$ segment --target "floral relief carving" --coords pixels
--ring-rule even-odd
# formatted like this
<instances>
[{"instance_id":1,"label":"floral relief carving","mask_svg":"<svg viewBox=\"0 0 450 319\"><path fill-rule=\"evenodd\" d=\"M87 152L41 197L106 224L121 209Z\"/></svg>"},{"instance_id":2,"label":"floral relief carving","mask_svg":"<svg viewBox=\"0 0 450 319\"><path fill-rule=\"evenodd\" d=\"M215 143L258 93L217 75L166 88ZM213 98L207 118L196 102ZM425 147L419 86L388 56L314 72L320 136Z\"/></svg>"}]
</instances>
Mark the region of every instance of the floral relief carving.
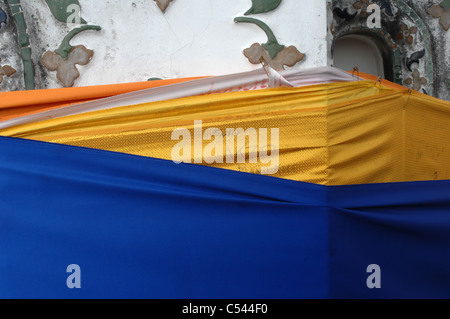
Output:
<instances>
[{"instance_id":1,"label":"floral relief carving","mask_svg":"<svg viewBox=\"0 0 450 319\"><path fill-rule=\"evenodd\" d=\"M439 22L445 31L448 31L450 28L450 6L436 4L436 5L431 6L427 11L433 18L439 18ZM442 3L445 4L445 2Z\"/></svg>"},{"instance_id":2,"label":"floral relief carving","mask_svg":"<svg viewBox=\"0 0 450 319\"><path fill-rule=\"evenodd\" d=\"M62 83L64 87L69 87L73 86L76 79L79 78L80 74L76 66L77 64L82 65L88 64L92 57L94 53L93 51L88 49L84 45L79 45L72 48L67 57L68 58L63 58L58 54L54 52L49 51L45 53L41 60L42 64L50 71L56 71L58 80Z\"/></svg>"},{"instance_id":3,"label":"floral relief carving","mask_svg":"<svg viewBox=\"0 0 450 319\"><path fill-rule=\"evenodd\" d=\"M0 83L2 83L5 76L8 77L12 76L16 71L15 69L8 65L2 66L0 63ZM1 60L0 58L0 62L1 64Z\"/></svg>"},{"instance_id":4,"label":"floral relief carving","mask_svg":"<svg viewBox=\"0 0 450 319\"><path fill-rule=\"evenodd\" d=\"M412 78L407 78L409 79L404 80L404 84L408 85L412 85L412 89L418 91L420 90L422 86L428 83L427 79L421 76L420 72L416 69L417 70L414 70L412 74Z\"/></svg>"},{"instance_id":5,"label":"floral relief carving","mask_svg":"<svg viewBox=\"0 0 450 319\"><path fill-rule=\"evenodd\" d=\"M398 41L399 40L403 40L409 44L413 44L414 39L413 35L414 35L418 32L418 28L415 26L409 27L404 23L403 22L400 26L400 32L397 36Z\"/></svg>"},{"instance_id":6,"label":"floral relief carving","mask_svg":"<svg viewBox=\"0 0 450 319\"><path fill-rule=\"evenodd\" d=\"M245 23L251 23L260 27L266 34L268 39L266 43L261 44L257 43L252 44L249 48L245 49L243 53L248 59L251 64L260 64L262 59L266 61L268 65L269 65L277 71L284 70L284 66L293 66L304 59L305 55L298 50L295 46L291 46L287 47L279 43L273 32L268 25L261 21L256 19L244 17L236 17L234 22Z\"/></svg>"},{"instance_id":7,"label":"floral relief carving","mask_svg":"<svg viewBox=\"0 0 450 319\"><path fill-rule=\"evenodd\" d=\"M260 58L262 57L272 68L278 71L284 70L284 66L292 66L304 59L304 54L298 51L296 47L292 46L286 47L284 48L272 59L267 51L262 45L258 43L254 43L251 47L244 50L244 54L249 60L253 64L260 64L261 62Z\"/></svg>"},{"instance_id":8,"label":"floral relief carving","mask_svg":"<svg viewBox=\"0 0 450 319\"><path fill-rule=\"evenodd\" d=\"M75 80L79 78L80 74L75 64L82 65L87 65L93 57L94 51L88 49L83 45L78 45L74 47L70 44L71 39L79 33L90 30L100 31L101 29L99 26L87 25L71 30L66 36L57 50L53 51L47 51L41 59L41 63L50 71L57 71L57 78L64 87L70 87L74 85Z\"/></svg>"},{"instance_id":9,"label":"floral relief carving","mask_svg":"<svg viewBox=\"0 0 450 319\"><path fill-rule=\"evenodd\" d=\"M367 9L370 4L370 1L368 0L361 0L354 3L353 2L353 7L358 10L360 10L360 15L362 18L366 18L368 15Z\"/></svg>"}]
</instances>

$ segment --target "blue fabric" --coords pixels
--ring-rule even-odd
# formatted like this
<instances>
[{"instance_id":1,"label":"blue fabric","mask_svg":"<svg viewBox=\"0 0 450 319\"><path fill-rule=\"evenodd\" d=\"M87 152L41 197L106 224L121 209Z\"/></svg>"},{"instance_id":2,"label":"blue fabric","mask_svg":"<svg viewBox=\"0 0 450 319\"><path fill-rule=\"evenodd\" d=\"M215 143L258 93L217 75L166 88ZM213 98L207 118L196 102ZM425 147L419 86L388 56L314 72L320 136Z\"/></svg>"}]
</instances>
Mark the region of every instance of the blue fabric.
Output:
<instances>
[{"instance_id":1,"label":"blue fabric","mask_svg":"<svg viewBox=\"0 0 450 319\"><path fill-rule=\"evenodd\" d=\"M0 298L136 298L217 299L378 298L450 298L450 181L328 187L187 164L177 165L169 161L75 147L9 138L0 138ZM75 263L81 267L81 289L68 289L66 267ZM381 289L368 289L366 267L377 263L381 268Z\"/></svg>"}]
</instances>

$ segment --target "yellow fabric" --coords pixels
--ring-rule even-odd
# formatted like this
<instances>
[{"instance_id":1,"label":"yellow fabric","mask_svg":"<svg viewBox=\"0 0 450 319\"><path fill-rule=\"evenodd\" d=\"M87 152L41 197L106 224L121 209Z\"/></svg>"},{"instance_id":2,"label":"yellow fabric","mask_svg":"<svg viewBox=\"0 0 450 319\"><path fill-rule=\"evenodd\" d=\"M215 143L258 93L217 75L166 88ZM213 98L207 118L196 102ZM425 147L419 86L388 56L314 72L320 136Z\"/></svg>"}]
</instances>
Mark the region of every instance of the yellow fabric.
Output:
<instances>
[{"instance_id":1,"label":"yellow fabric","mask_svg":"<svg viewBox=\"0 0 450 319\"><path fill-rule=\"evenodd\" d=\"M279 129L279 142L280 148L278 172L272 176L299 181L328 185L337 185L450 179L450 103L429 97L419 93L375 84L373 80L347 83L336 83L295 88L287 88L206 95L123 107L71 116L0 130L1 135L115 151L170 160L173 147L180 141L171 139L172 132L178 128L188 128L194 138L194 120L203 120L203 132L209 128L217 128L224 134L227 128ZM247 159L245 164L234 163L208 164L220 168L256 173L261 173L262 162L251 164L248 159L249 151L247 144ZM203 141L204 148L211 141ZM192 150L192 163L196 154Z\"/></svg>"}]
</instances>

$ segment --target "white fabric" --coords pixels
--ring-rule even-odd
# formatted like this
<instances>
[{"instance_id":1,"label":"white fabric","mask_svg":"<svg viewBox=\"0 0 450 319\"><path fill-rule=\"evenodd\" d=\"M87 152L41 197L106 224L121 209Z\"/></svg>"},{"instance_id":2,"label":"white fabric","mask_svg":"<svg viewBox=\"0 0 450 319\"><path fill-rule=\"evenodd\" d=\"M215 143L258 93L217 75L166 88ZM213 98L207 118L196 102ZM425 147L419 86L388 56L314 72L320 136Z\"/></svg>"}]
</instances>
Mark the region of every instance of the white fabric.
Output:
<instances>
[{"instance_id":1,"label":"white fabric","mask_svg":"<svg viewBox=\"0 0 450 319\"><path fill-rule=\"evenodd\" d=\"M42 121L49 119L124 106L181 98L190 96L199 95L263 89L271 87L297 87L327 83L342 82L351 82L361 80L361 79L342 70L331 67L320 67L303 70L294 69L277 72L271 68L267 70L262 68L257 70L243 73L212 77L159 87L142 90L88 102L73 105L4 121L0 123L0 129L6 128L18 125Z\"/></svg>"}]
</instances>

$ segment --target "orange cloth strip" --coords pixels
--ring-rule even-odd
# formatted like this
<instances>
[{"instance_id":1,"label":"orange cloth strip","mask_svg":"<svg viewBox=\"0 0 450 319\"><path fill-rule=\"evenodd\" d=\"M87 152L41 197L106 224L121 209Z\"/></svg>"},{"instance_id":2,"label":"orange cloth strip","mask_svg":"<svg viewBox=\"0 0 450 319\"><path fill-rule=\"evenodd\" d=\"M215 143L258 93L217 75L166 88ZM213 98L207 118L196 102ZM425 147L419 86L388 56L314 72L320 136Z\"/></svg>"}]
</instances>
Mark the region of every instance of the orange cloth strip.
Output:
<instances>
[{"instance_id":1,"label":"orange cloth strip","mask_svg":"<svg viewBox=\"0 0 450 319\"><path fill-rule=\"evenodd\" d=\"M0 121L4 121L10 119L59 108L75 104L122 94L145 89L184 82L201 78L202 77L194 77L190 78L173 79L120 84L67 88L23 91L9 92L0 92Z\"/></svg>"}]
</instances>

